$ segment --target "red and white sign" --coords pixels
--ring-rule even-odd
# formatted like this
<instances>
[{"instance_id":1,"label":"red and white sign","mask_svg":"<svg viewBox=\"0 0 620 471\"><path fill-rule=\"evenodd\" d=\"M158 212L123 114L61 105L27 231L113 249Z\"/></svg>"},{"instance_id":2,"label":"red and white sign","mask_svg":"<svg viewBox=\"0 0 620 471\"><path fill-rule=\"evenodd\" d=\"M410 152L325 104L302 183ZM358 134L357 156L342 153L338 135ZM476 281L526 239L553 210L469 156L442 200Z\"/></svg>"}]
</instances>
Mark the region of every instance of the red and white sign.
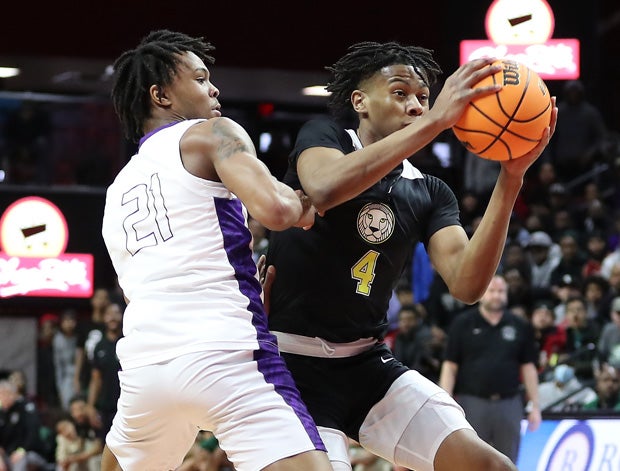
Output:
<instances>
[{"instance_id":1,"label":"red and white sign","mask_svg":"<svg viewBox=\"0 0 620 471\"><path fill-rule=\"evenodd\" d=\"M461 64L471 60L483 57L495 57L499 59L509 59L517 61L527 66L536 72L543 79L570 80L579 78L580 74L579 53L579 41L575 39L551 39L542 44L512 45L499 45L489 40L465 40L460 43L460 60Z\"/></svg>"},{"instance_id":2,"label":"red and white sign","mask_svg":"<svg viewBox=\"0 0 620 471\"><path fill-rule=\"evenodd\" d=\"M6 209L0 219L0 291L0 298L15 296L68 297L88 298L93 295L93 254L64 254L68 241L68 226L60 209L51 202L41 197L31 196L16 200Z\"/></svg>"}]
</instances>

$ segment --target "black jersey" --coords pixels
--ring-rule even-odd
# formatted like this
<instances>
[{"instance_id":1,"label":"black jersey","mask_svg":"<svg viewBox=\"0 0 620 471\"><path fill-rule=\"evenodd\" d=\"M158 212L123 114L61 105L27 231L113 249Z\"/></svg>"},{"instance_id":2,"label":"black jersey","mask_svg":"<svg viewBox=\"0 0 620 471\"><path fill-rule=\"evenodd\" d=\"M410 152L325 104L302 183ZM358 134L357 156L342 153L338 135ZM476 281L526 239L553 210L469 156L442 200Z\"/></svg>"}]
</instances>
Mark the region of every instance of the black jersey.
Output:
<instances>
[{"instance_id":1,"label":"black jersey","mask_svg":"<svg viewBox=\"0 0 620 471\"><path fill-rule=\"evenodd\" d=\"M324 217L317 216L313 227L309 230L294 228L271 234L267 263L276 266L276 278L272 288L269 321L271 330L313 337L317 336L332 342L347 342L370 337L382 338L388 327L386 314L392 291L410 258L414 246L420 240L426 245L433 233L446 226L460 224L457 200L450 188L442 181L432 176L423 174L406 161L379 182L353 199L327 211ZM305 124L299 132L284 181L295 189L302 188L296 170L297 158L302 151L311 147L325 147L336 148L347 154L355 150L352 135L330 120L313 120Z\"/></svg>"}]
</instances>

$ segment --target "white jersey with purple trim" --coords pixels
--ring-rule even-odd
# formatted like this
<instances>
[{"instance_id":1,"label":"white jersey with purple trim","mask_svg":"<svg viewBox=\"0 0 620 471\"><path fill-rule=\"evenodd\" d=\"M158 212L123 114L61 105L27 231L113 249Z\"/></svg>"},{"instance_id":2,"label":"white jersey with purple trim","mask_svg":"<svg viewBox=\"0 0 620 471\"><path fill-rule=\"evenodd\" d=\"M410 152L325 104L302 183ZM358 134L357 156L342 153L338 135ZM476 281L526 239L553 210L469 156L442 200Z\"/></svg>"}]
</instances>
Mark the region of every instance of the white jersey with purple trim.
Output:
<instances>
[{"instance_id":1,"label":"white jersey with purple trim","mask_svg":"<svg viewBox=\"0 0 620 471\"><path fill-rule=\"evenodd\" d=\"M130 300L124 315L123 327L124 337L118 342L117 353L124 369L165 361L185 353L208 350L257 349L260 336L271 344L272 337L267 333L266 318L260 297L261 290L250 248L251 234L247 227L247 209L222 183L201 179L189 173L181 163L180 140L189 127L203 120L188 120L161 128L143 138L138 151L121 171L107 191L102 230L103 237L124 294Z\"/></svg>"}]
</instances>

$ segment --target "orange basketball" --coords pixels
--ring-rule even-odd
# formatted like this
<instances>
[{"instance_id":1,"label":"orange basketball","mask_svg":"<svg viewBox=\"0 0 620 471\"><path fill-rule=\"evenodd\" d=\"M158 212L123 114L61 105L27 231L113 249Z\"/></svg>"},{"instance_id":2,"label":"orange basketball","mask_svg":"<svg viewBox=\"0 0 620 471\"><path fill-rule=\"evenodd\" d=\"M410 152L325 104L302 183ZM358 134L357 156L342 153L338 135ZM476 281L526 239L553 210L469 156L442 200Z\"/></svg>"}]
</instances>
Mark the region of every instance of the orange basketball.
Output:
<instances>
[{"instance_id":1,"label":"orange basketball","mask_svg":"<svg viewBox=\"0 0 620 471\"><path fill-rule=\"evenodd\" d=\"M543 131L550 123L552 107L550 94L544 82L535 71L520 63L512 60L503 59L495 62L502 65L502 70L480 81L477 86L491 85L498 83L503 84L503 88L497 93L473 100L453 128L453 132L461 143L471 152L483 158L493 160L509 160L523 156L535 147L542 137Z\"/></svg>"}]
</instances>

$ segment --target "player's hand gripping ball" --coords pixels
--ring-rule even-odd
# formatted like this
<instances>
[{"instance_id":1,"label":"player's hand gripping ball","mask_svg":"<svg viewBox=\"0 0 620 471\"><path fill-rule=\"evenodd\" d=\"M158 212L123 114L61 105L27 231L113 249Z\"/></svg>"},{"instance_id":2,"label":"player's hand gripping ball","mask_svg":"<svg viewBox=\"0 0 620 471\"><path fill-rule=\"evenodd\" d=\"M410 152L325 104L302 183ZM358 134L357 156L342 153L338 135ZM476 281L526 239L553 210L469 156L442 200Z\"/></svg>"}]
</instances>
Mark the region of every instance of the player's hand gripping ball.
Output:
<instances>
[{"instance_id":1,"label":"player's hand gripping ball","mask_svg":"<svg viewBox=\"0 0 620 471\"><path fill-rule=\"evenodd\" d=\"M482 86L500 83L504 86L499 92L473 100L466 108L462 116L452 129L457 138L470 152L486 159L503 161L521 157L535 147L542 137L544 129L550 124L552 108L551 98L546 85L536 72L521 63L512 60L502 59L495 62L503 66L500 71L480 81L476 86Z\"/></svg>"}]
</instances>

